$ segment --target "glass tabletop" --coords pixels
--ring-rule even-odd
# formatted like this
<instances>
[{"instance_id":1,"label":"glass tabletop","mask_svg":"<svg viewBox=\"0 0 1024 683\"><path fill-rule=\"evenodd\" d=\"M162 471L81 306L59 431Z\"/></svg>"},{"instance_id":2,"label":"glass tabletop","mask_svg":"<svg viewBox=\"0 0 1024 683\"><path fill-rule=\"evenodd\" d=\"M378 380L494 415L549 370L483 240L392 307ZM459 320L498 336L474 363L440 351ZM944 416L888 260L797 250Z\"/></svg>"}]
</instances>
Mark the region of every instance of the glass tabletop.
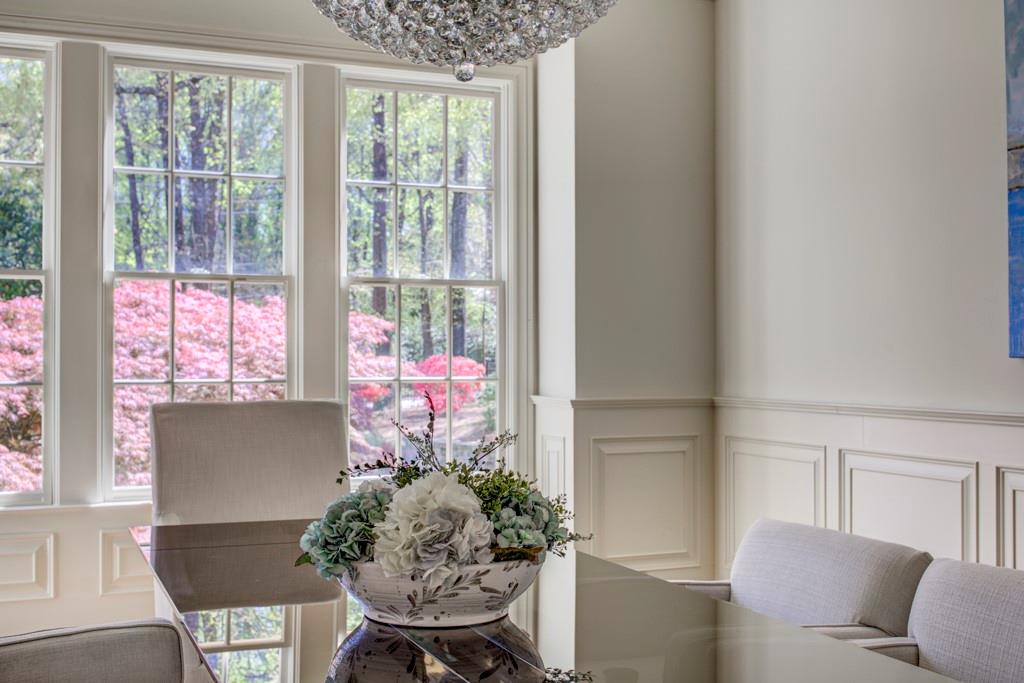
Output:
<instances>
[{"instance_id":1,"label":"glass tabletop","mask_svg":"<svg viewBox=\"0 0 1024 683\"><path fill-rule=\"evenodd\" d=\"M297 540L307 520L134 528L132 533L156 577L158 614L172 619L191 644L195 658L187 680L372 682L549 681L552 667L568 668L602 683L631 683L683 681L698 683L797 683L814 681L941 682L949 679L827 637L581 553L547 559L536 588L513 606L512 618L469 628L429 629L390 626L362 619L355 602L347 601L338 583L322 580L310 566L295 567Z\"/></svg>"}]
</instances>

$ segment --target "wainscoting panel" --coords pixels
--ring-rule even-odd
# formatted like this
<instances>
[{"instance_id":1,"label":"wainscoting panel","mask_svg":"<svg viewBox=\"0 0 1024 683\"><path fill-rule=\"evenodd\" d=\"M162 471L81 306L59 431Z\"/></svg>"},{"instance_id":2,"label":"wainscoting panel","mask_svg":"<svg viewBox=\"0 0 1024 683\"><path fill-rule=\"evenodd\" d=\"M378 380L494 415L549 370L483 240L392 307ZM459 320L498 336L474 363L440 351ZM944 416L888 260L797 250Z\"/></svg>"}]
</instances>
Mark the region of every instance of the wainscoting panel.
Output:
<instances>
[{"instance_id":1,"label":"wainscoting panel","mask_svg":"<svg viewBox=\"0 0 1024 683\"><path fill-rule=\"evenodd\" d=\"M53 582L54 536L49 533L35 533L31 534L0 534L0 601L9 602L52 598L54 594Z\"/></svg>"},{"instance_id":2,"label":"wainscoting panel","mask_svg":"<svg viewBox=\"0 0 1024 683\"><path fill-rule=\"evenodd\" d=\"M826 472L825 447L727 436L724 441L725 527L725 563L730 566L736 550L747 530L756 520L763 517L818 526L825 525Z\"/></svg>"},{"instance_id":3,"label":"wainscoting panel","mask_svg":"<svg viewBox=\"0 0 1024 683\"><path fill-rule=\"evenodd\" d=\"M153 587L151 573L129 532L122 529L100 530L99 537L100 541L101 565L100 596L118 593L145 592L151 591Z\"/></svg>"},{"instance_id":4,"label":"wainscoting panel","mask_svg":"<svg viewBox=\"0 0 1024 683\"><path fill-rule=\"evenodd\" d=\"M999 562L1001 566L1024 570L1024 470L1001 468L998 475L999 483L999 524L1000 532Z\"/></svg>"},{"instance_id":5,"label":"wainscoting panel","mask_svg":"<svg viewBox=\"0 0 1024 683\"><path fill-rule=\"evenodd\" d=\"M592 440L592 484L590 494L594 539L594 551L600 556L641 571L660 571L690 569L701 566L695 542L696 528L682 521L697 519L701 492L698 488L696 454L700 451L698 435L669 437L596 438ZM658 515L647 514L651 510L659 510Z\"/></svg>"},{"instance_id":6,"label":"wainscoting panel","mask_svg":"<svg viewBox=\"0 0 1024 683\"><path fill-rule=\"evenodd\" d=\"M919 547L936 555L1024 569L1024 415L933 409L914 409L822 403L724 398L715 400L716 448L720 503L716 536L718 547L717 575L727 575L732 551L742 538L742 518L752 506L767 515L809 521L807 494L793 494L791 478L750 474L745 482L741 472L733 472L739 453L750 453L751 447L743 441L821 444L825 454L826 527ZM781 510L770 510L762 501L785 500ZM738 469L755 467L748 458ZM739 444L728 435L743 436ZM792 516L798 506L805 512ZM736 523L727 522L734 513Z\"/></svg>"},{"instance_id":7,"label":"wainscoting panel","mask_svg":"<svg viewBox=\"0 0 1024 683\"><path fill-rule=\"evenodd\" d=\"M921 548L936 556L971 561L977 561L977 463L960 462L885 454L841 450L840 455L840 468L842 499L842 529L848 532Z\"/></svg>"}]
</instances>

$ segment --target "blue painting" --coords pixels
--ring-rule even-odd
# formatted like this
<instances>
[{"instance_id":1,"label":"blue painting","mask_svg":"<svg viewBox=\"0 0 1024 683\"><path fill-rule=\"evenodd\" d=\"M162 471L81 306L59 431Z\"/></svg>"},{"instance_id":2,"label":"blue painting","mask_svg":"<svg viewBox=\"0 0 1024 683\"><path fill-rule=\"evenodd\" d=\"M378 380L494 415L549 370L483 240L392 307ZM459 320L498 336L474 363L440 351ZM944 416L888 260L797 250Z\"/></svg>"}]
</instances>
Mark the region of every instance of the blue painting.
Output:
<instances>
[{"instance_id":1,"label":"blue painting","mask_svg":"<svg viewBox=\"0 0 1024 683\"><path fill-rule=\"evenodd\" d=\"M1010 357L1024 357L1024 0L1005 0L1008 138L1008 204L1009 226L1009 277Z\"/></svg>"}]
</instances>

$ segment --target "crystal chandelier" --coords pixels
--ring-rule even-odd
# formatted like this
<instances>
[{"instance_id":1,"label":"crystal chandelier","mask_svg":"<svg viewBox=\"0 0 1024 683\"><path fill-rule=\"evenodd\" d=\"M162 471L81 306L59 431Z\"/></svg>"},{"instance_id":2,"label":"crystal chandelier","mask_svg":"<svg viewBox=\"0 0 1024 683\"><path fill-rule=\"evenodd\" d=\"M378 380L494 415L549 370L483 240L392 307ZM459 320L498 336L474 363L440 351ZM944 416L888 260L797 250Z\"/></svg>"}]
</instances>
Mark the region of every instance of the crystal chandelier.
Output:
<instances>
[{"instance_id":1,"label":"crystal chandelier","mask_svg":"<svg viewBox=\"0 0 1024 683\"><path fill-rule=\"evenodd\" d=\"M473 79L476 66L492 66L497 63L514 63L563 44L605 15L617 0L312 0L323 15L334 21L340 30L371 47L406 61L453 67L456 79L465 82Z\"/></svg>"}]
</instances>

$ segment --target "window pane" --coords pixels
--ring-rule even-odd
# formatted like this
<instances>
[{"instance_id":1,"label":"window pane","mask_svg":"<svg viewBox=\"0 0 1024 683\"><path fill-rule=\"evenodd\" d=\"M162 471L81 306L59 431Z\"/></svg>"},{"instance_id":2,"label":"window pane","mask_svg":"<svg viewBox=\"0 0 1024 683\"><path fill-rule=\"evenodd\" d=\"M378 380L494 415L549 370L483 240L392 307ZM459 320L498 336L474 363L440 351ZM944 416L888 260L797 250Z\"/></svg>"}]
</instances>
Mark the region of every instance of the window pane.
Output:
<instances>
[{"instance_id":1,"label":"window pane","mask_svg":"<svg viewBox=\"0 0 1024 683\"><path fill-rule=\"evenodd\" d=\"M239 379L285 379L287 374L287 313L285 284L261 284L237 283L235 287L234 326L234 378Z\"/></svg>"},{"instance_id":2,"label":"window pane","mask_svg":"<svg viewBox=\"0 0 1024 683\"><path fill-rule=\"evenodd\" d=\"M489 440L497 435L497 385L493 382L455 382L453 386L453 452L456 459L464 461L471 459L473 449L477 447L482 439ZM493 467L497 456L493 455L485 462Z\"/></svg>"},{"instance_id":3,"label":"window pane","mask_svg":"<svg viewBox=\"0 0 1024 683\"><path fill-rule=\"evenodd\" d=\"M44 63L40 60L6 57L0 57L0 159L41 162L43 158L44 136Z\"/></svg>"},{"instance_id":4,"label":"window pane","mask_svg":"<svg viewBox=\"0 0 1024 683\"><path fill-rule=\"evenodd\" d=\"M114 378L119 379L138 379L161 380L168 379L170 348L170 286L168 282L137 280L117 280L114 293Z\"/></svg>"},{"instance_id":5,"label":"window pane","mask_svg":"<svg viewBox=\"0 0 1024 683\"><path fill-rule=\"evenodd\" d=\"M491 193L481 192L464 192L458 191L449 193L449 233L451 278L456 279L493 279L493 205Z\"/></svg>"},{"instance_id":6,"label":"window pane","mask_svg":"<svg viewBox=\"0 0 1024 683\"><path fill-rule=\"evenodd\" d=\"M0 167L0 268L38 269L42 267L43 173L42 168Z\"/></svg>"},{"instance_id":7,"label":"window pane","mask_svg":"<svg viewBox=\"0 0 1024 683\"><path fill-rule=\"evenodd\" d=\"M226 181L222 179L196 178L186 178L178 177L175 183L175 268L177 272L196 273L226 273L226 226L227 214Z\"/></svg>"},{"instance_id":8,"label":"window pane","mask_svg":"<svg viewBox=\"0 0 1024 683\"><path fill-rule=\"evenodd\" d=\"M168 167L168 152L169 94L170 72L128 67L116 67L114 77L115 163L120 166L163 170Z\"/></svg>"},{"instance_id":9,"label":"window pane","mask_svg":"<svg viewBox=\"0 0 1024 683\"><path fill-rule=\"evenodd\" d=\"M229 379L228 353L229 337L229 302L228 285L224 283L188 283L176 282L175 287L175 318L174 322L175 360L175 377L185 379Z\"/></svg>"},{"instance_id":10,"label":"window pane","mask_svg":"<svg viewBox=\"0 0 1024 683\"><path fill-rule=\"evenodd\" d=\"M283 176L283 144L284 138L282 81L235 77L232 86L232 129L233 141L232 172Z\"/></svg>"},{"instance_id":11,"label":"window pane","mask_svg":"<svg viewBox=\"0 0 1024 683\"><path fill-rule=\"evenodd\" d=\"M35 492L42 490L42 439L43 387L8 387L0 387L0 492Z\"/></svg>"},{"instance_id":12,"label":"window pane","mask_svg":"<svg viewBox=\"0 0 1024 683\"><path fill-rule=\"evenodd\" d=\"M385 181L393 179L394 153L394 94L390 92L375 91L362 89L349 89L346 94L347 175L350 180Z\"/></svg>"},{"instance_id":13,"label":"window pane","mask_svg":"<svg viewBox=\"0 0 1024 683\"><path fill-rule=\"evenodd\" d=\"M226 145L227 77L201 74L175 73L174 107L175 153L176 168L183 170L208 171L226 171Z\"/></svg>"},{"instance_id":14,"label":"window pane","mask_svg":"<svg viewBox=\"0 0 1024 683\"><path fill-rule=\"evenodd\" d=\"M235 401L254 401L277 400L285 400L287 392L285 383L235 383L233 391L233 397Z\"/></svg>"},{"instance_id":15,"label":"window pane","mask_svg":"<svg viewBox=\"0 0 1024 683\"><path fill-rule=\"evenodd\" d=\"M394 198L393 190L385 188L373 188L353 186L347 190L347 228L348 270L350 275L383 277L392 275L392 257L394 246L392 205Z\"/></svg>"},{"instance_id":16,"label":"window pane","mask_svg":"<svg viewBox=\"0 0 1024 683\"><path fill-rule=\"evenodd\" d=\"M42 282L35 280L0 279L0 381L17 382L43 382L44 335L44 307Z\"/></svg>"},{"instance_id":17,"label":"window pane","mask_svg":"<svg viewBox=\"0 0 1024 683\"><path fill-rule=\"evenodd\" d=\"M277 649L262 649L264 650L235 651L225 654L228 658L228 675L225 683L269 683L281 680L281 651Z\"/></svg>"},{"instance_id":18,"label":"window pane","mask_svg":"<svg viewBox=\"0 0 1024 683\"><path fill-rule=\"evenodd\" d=\"M396 431L390 420L396 419L395 408L395 385L388 383L349 383L349 409L350 419L349 442L349 459L350 465L376 462L380 457L382 451L394 452Z\"/></svg>"},{"instance_id":19,"label":"window pane","mask_svg":"<svg viewBox=\"0 0 1024 683\"><path fill-rule=\"evenodd\" d=\"M167 178L162 175L115 173L115 233L114 237L115 269L122 271L167 271L168 265Z\"/></svg>"},{"instance_id":20,"label":"window pane","mask_svg":"<svg viewBox=\"0 0 1024 683\"><path fill-rule=\"evenodd\" d=\"M162 385L121 385L114 387L114 405L113 424L114 446L114 482L117 487L134 486L148 486L151 481L149 451L150 447L149 426L150 406L154 403L170 401L170 386Z\"/></svg>"},{"instance_id":21,"label":"window pane","mask_svg":"<svg viewBox=\"0 0 1024 683\"><path fill-rule=\"evenodd\" d=\"M398 174L400 183L441 184L443 170L444 117L442 96L423 93L402 92L398 96L399 138Z\"/></svg>"},{"instance_id":22,"label":"window pane","mask_svg":"<svg viewBox=\"0 0 1024 683\"><path fill-rule=\"evenodd\" d=\"M456 377L477 377L482 376L495 377L497 370L498 322L497 288L452 288L452 342L453 366L452 375Z\"/></svg>"},{"instance_id":23,"label":"window pane","mask_svg":"<svg viewBox=\"0 0 1024 683\"><path fill-rule=\"evenodd\" d=\"M442 191L406 189L401 189L399 195L398 211L400 276L414 278L444 278L444 245Z\"/></svg>"},{"instance_id":24,"label":"window pane","mask_svg":"<svg viewBox=\"0 0 1024 683\"><path fill-rule=\"evenodd\" d=\"M401 291L401 344L403 368L403 376L442 377L447 375L448 368L447 353L447 310L445 289L438 287L403 287ZM409 364L408 371L405 364Z\"/></svg>"},{"instance_id":25,"label":"window pane","mask_svg":"<svg viewBox=\"0 0 1024 683\"><path fill-rule=\"evenodd\" d=\"M448 427L447 420L447 388L444 382L437 383L425 383L401 384L401 411L400 420L401 424L417 433L423 433L427 428L429 417L429 405L425 394L429 394L435 408L434 451L440 460L444 460L446 456ZM402 442L402 454L404 458L413 458L417 452L403 437Z\"/></svg>"},{"instance_id":26,"label":"window pane","mask_svg":"<svg viewBox=\"0 0 1024 683\"><path fill-rule=\"evenodd\" d=\"M348 375L353 378L391 378L396 376L396 301L394 288L382 286L351 286L349 295L350 305L348 327Z\"/></svg>"},{"instance_id":27,"label":"window pane","mask_svg":"<svg viewBox=\"0 0 1024 683\"><path fill-rule=\"evenodd\" d=\"M450 97L448 125L449 182L454 185L478 187L490 187L492 183L493 167L493 100L486 98L464 97Z\"/></svg>"},{"instance_id":28,"label":"window pane","mask_svg":"<svg viewBox=\"0 0 1024 683\"><path fill-rule=\"evenodd\" d=\"M230 393L228 384L179 384L174 385L173 398L174 402L225 402L230 400Z\"/></svg>"},{"instance_id":29,"label":"window pane","mask_svg":"<svg viewBox=\"0 0 1024 683\"><path fill-rule=\"evenodd\" d=\"M184 623L200 644L207 643L226 643L226 621L227 610L222 610L207 611L187 613L183 615Z\"/></svg>"},{"instance_id":30,"label":"window pane","mask_svg":"<svg viewBox=\"0 0 1024 683\"><path fill-rule=\"evenodd\" d=\"M233 256L235 273L246 274L281 274L283 261L284 193L284 182L235 179L232 185Z\"/></svg>"},{"instance_id":31,"label":"window pane","mask_svg":"<svg viewBox=\"0 0 1024 683\"><path fill-rule=\"evenodd\" d=\"M284 607L280 606L269 606L267 607L251 607L231 610L231 631L230 638L232 643L239 641L283 638Z\"/></svg>"}]
</instances>

